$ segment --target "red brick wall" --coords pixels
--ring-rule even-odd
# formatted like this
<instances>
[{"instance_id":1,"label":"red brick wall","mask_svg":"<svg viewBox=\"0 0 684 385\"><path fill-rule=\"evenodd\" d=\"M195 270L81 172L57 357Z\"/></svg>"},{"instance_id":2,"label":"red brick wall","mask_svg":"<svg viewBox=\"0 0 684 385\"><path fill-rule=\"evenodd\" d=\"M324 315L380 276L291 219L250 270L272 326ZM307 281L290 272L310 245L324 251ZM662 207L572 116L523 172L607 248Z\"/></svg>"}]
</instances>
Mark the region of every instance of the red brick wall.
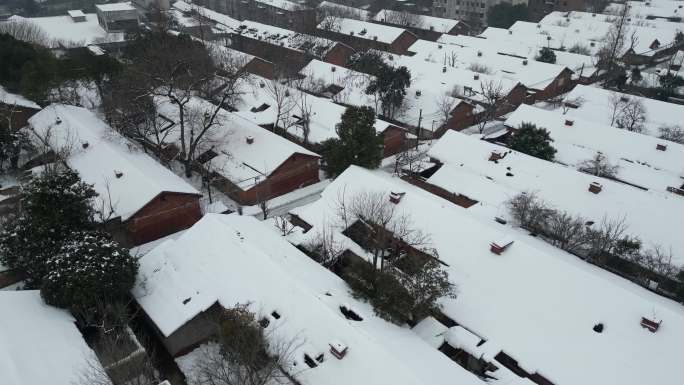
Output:
<instances>
[{"instance_id":1,"label":"red brick wall","mask_svg":"<svg viewBox=\"0 0 684 385\"><path fill-rule=\"evenodd\" d=\"M347 45L341 43L337 43L324 57L324 61L333 64L341 66L346 66L347 61L351 55L353 55L355 51Z\"/></svg>"},{"instance_id":2,"label":"red brick wall","mask_svg":"<svg viewBox=\"0 0 684 385\"><path fill-rule=\"evenodd\" d=\"M308 64L313 57L302 52L294 50L267 42L250 38L240 34L231 34L232 48L264 59L271 62L281 70L288 74L295 74Z\"/></svg>"},{"instance_id":3,"label":"red brick wall","mask_svg":"<svg viewBox=\"0 0 684 385\"><path fill-rule=\"evenodd\" d=\"M383 157L387 157L395 154L399 152L404 148L405 138L405 131L398 127L394 126L389 126L383 133Z\"/></svg>"},{"instance_id":4,"label":"red brick wall","mask_svg":"<svg viewBox=\"0 0 684 385\"><path fill-rule=\"evenodd\" d=\"M407 31L404 31L390 46L390 52L398 54L404 54L408 52L408 48L419 39L413 34Z\"/></svg>"},{"instance_id":5,"label":"red brick wall","mask_svg":"<svg viewBox=\"0 0 684 385\"><path fill-rule=\"evenodd\" d=\"M521 84L519 84L512 90L511 90L500 107L497 111L498 115L504 114L514 110L521 104L524 103L527 97L527 88Z\"/></svg>"},{"instance_id":6,"label":"red brick wall","mask_svg":"<svg viewBox=\"0 0 684 385\"><path fill-rule=\"evenodd\" d=\"M560 73L557 77L542 90L538 91L535 95L535 101L540 101L549 99L566 92L570 90L574 85L572 81L572 71L566 68L565 70Z\"/></svg>"},{"instance_id":7,"label":"red brick wall","mask_svg":"<svg viewBox=\"0 0 684 385\"><path fill-rule=\"evenodd\" d=\"M275 76L275 68L274 64L270 62L257 57L254 57L250 62L245 65L245 71L250 73L255 74L268 79L273 79Z\"/></svg>"},{"instance_id":8,"label":"red brick wall","mask_svg":"<svg viewBox=\"0 0 684 385\"><path fill-rule=\"evenodd\" d=\"M284 162L265 180L248 190L243 191L236 188L225 182L223 188L225 193L242 205L254 205L261 201L270 199L290 192L302 187L315 183L319 181L319 158L310 155L298 154L294 154Z\"/></svg>"},{"instance_id":9,"label":"red brick wall","mask_svg":"<svg viewBox=\"0 0 684 385\"><path fill-rule=\"evenodd\" d=\"M8 105L0 102L0 116L3 120L2 124L5 124L6 115L12 110L12 126L15 128L20 128L26 126L29 118L36 114L40 110L20 106Z\"/></svg>"},{"instance_id":10,"label":"red brick wall","mask_svg":"<svg viewBox=\"0 0 684 385\"><path fill-rule=\"evenodd\" d=\"M137 245L155 240L165 236L190 227L202 217L198 195L164 192L153 199L133 216L125 222L126 228L133 243Z\"/></svg>"}]
</instances>

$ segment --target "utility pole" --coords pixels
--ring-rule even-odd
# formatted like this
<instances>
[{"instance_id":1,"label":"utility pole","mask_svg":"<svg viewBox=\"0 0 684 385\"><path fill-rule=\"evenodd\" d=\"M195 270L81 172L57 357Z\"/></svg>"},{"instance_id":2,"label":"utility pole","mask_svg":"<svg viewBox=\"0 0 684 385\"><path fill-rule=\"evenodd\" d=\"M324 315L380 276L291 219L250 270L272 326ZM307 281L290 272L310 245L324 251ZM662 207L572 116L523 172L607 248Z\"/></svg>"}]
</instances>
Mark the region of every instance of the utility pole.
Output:
<instances>
[{"instance_id":1,"label":"utility pole","mask_svg":"<svg viewBox=\"0 0 684 385\"><path fill-rule=\"evenodd\" d=\"M421 134L422 113L422 109L420 109L419 112L418 126L417 135L417 142L421 141L420 140Z\"/></svg>"}]
</instances>

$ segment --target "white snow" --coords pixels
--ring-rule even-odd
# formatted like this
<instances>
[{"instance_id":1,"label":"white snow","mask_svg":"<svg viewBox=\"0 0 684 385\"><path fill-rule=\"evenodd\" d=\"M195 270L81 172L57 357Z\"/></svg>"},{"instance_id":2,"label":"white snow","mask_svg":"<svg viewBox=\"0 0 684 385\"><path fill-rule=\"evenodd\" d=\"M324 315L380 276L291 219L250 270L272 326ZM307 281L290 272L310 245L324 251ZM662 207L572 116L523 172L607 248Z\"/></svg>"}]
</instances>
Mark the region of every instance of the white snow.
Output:
<instances>
[{"instance_id":1,"label":"white snow","mask_svg":"<svg viewBox=\"0 0 684 385\"><path fill-rule=\"evenodd\" d=\"M134 296L163 334L168 336L195 316L216 302L229 309L238 303L250 303L249 307L259 318L266 317L269 321L269 337L296 342L288 372L296 374L296 379L306 385L341 384L425 384L444 385L456 383L467 385L483 384L475 376L467 372L425 342L409 329L390 324L375 316L368 305L353 298L344 282L291 245L270 224L245 216L208 214L176 240L166 242L145 255L140 261L139 283L133 291ZM340 361L329 353L330 345L339 343L349 347L346 356ZM312 370L302 361L305 353L313 357L323 352L325 360ZM339 310L340 305L350 306L364 321L348 321ZM278 310L280 318L276 319L270 313Z\"/></svg>"},{"instance_id":2,"label":"white snow","mask_svg":"<svg viewBox=\"0 0 684 385\"><path fill-rule=\"evenodd\" d=\"M69 15L59 16L28 18L21 17L16 15L9 18L10 21L21 22L26 21L35 25L45 32L50 40L47 44L48 48L71 47L84 47L91 44L110 42L119 42L124 40L124 33L108 33L99 25L96 13L85 14L86 21L80 22L74 22Z\"/></svg>"},{"instance_id":3,"label":"white snow","mask_svg":"<svg viewBox=\"0 0 684 385\"><path fill-rule=\"evenodd\" d=\"M403 34L406 30L402 28L395 27L358 20L346 18L340 18L336 20L335 26L327 26L325 22L319 24L318 29L324 29L330 27L332 31L346 35L352 35L361 39L372 40L376 40L383 43L391 44Z\"/></svg>"},{"instance_id":4,"label":"white snow","mask_svg":"<svg viewBox=\"0 0 684 385\"><path fill-rule=\"evenodd\" d=\"M505 123L508 127L517 128L524 122L530 122L548 130L553 141L552 146L557 150L556 161L577 167L582 162L595 156L597 152L601 152L611 164L620 166L617 176L620 180L659 192L665 192L667 187L680 187L684 173L684 145L666 141L646 135L640 134L575 117L568 117L557 111L550 111L527 105L520 105L518 109L509 115ZM666 151L657 150L658 144L666 144ZM572 127L565 124L568 119L573 121ZM672 198L682 198L673 194Z\"/></svg>"},{"instance_id":5,"label":"white snow","mask_svg":"<svg viewBox=\"0 0 684 385\"><path fill-rule=\"evenodd\" d=\"M403 12L385 9L381 9L372 19L379 22L386 22L392 24L400 24L396 22L406 20L410 23L409 27L447 34L461 22L457 20L417 14L408 14L407 16L403 16Z\"/></svg>"},{"instance_id":6,"label":"white snow","mask_svg":"<svg viewBox=\"0 0 684 385\"><path fill-rule=\"evenodd\" d=\"M474 65L478 65L488 69L490 74L520 82L530 89L544 89L565 70L565 66L536 61L534 57L528 58L516 57L501 53L497 48L486 44L486 40L482 39L482 44L465 45L447 44L418 39L409 49L410 52L416 52L415 59L436 62L447 62L451 66L467 69Z\"/></svg>"},{"instance_id":7,"label":"white snow","mask_svg":"<svg viewBox=\"0 0 684 385\"><path fill-rule=\"evenodd\" d=\"M66 164L78 173L83 181L92 185L99 196L94 204L105 211L104 216L120 217L125 221L162 192L172 192L190 194L200 194L197 190L146 154L134 144L119 134L88 110L80 107L56 104L51 104L28 120L34 140L47 141L52 149L66 154Z\"/></svg>"},{"instance_id":8,"label":"white snow","mask_svg":"<svg viewBox=\"0 0 684 385\"><path fill-rule=\"evenodd\" d=\"M628 234L640 237L646 249L656 243L673 252L675 259L671 262L677 265L684 265L684 239L679 236L680 218L666 213L684 212L684 198L668 192L646 191L624 184L586 174L569 167L535 158L458 132L448 131L427 154L445 164L426 181L448 191L466 196L480 202L467 210L485 220L492 220L496 216L510 218L505 202L523 191L534 192L541 199L557 209L599 224L604 216L610 219L624 218ZM601 182L603 189L598 195L588 191L589 184L595 181ZM493 150L506 154L496 163L488 160Z\"/></svg>"},{"instance_id":9,"label":"white snow","mask_svg":"<svg viewBox=\"0 0 684 385\"><path fill-rule=\"evenodd\" d=\"M109 12L130 11L134 11L137 9L129 2L117 2L119 3L96 4L95 7L99 10L103 12Z\"/></svg>"},{"instance_id":10,"label":"white snow","mask_svg":"<svg viewBox=\"0 0 684 385\"><path fill-rule=\"evenodd\" d=\"M610 126L613 113L613 100L623 98L631 100L638 100L643 106L645 110L644 133L656 137L660 135L659 128L663 126L679 126L684 128L684 106L657 100L589 86L578 85L564 97L566 101L571 102L580 99L579 107L569 109L566 115Z\"/></svg>"},{"instance_id":11,"label":"white snow","mask_svg":"<svg viewBox=\"0 0 684 385\"><path fill-rule=\"evenodd\" d=\"M319 4L317 8L327 11L331 12L333 16L336 15L336 12L347 17L353 18L361 20L368 20L372 18L372 13L366 10L332 2L328 1L324 1Z\"/></svg>"},{"instance_id":12,"label":"white snow","mask_svg":"<svg viewBox=\"0 0 684 385\"><path fill-rule=\"evenodd\" d=\"M37 104L35 102L31 101L20 95L7 92L1 85L0 88L0 103L8 105L13 105L35 109L40 109L41 107Z\"/></svg>"},{"instance_id":13,"label":"white snow","mask_svg":"<svg viewBox=\"0 0 684 385\"><path fill-rule=\"evenodd\" d=\"M266 41L276 46L282 46L294 50L307 53L316 57L323 58L332 48L341 43L325 38L305 34L282 28L266 24L245 20L238 26L233 28L233 32L253 39Z\"/></svg>"},{"instance_id":14,"label":"white snow","mask_svg":"<svg viewBox=\"0 0 684 385\"><path fill-rule=\"evenodd\" d=\"M340 123L342 114L346 111L346 107L335 103L329 99L308 94L295 88L289 87L284 85L274 86L274 81L252 75L252 83L256 85L251 92L245 92L240 103L236 108L238 109L237 115L241 116L258 125L275 124L278 114L278 103L273 91L274 87L282 87L281 93L287 91L290 95L282 104L281 112L280 125L292 123L288 132L303 140L304 136L302 125L296 123L306 112L300 106L306 105L310 115L308 142L319 143L331 138L337 138L336 126ZM384 132L392 124L377 118L374 125L378 133ZM259 107L265 105L269 106L262 111Z\"/></svg>"},{"instance_id":15,"label":"white snow","mask_svg":"<svg viewBox=\"0 0 684 385\"><path fill-rule=\"evenodd\" d=\"M448 330L448 328L431 316L424 319L412 328L413 331L434 348L439 348L445 341L445 336Z\"/></svg>"},{"instance_id":16,"label":"white snow","mask_svg":"<svg viewBox=\"0 0 684 385\"><path fill-rule=\"evenodd\" d=\"M302 154L318 158L318 155L290 141L259 126L235 113L220 109L215 120L215 127L210 128L207 132L203 147L198 149L198 155L211 148L218 155L211 160L211 169L222 175L241 188L247 190L266 178L284 162L295 154ZM178 107L167 100L158 97L158 112L162 115L174 122L166 139L167 143L175 143L180 149L180 129L178 125ZM217 108L208 101L194 97L184 108L190 120L197 119L198 114L211 113ZM252 144L247 143L248 138L252 138Z\"/></svg>"},{"instance_id":17,"label":"white snow","mask_svg":"<svg viewBox=\"0 0 684 385\"><path fill-rule=\"evenodd\" d=\"M78 383L84 374L100 365L94 353L88 346L74 324L75 320L67 311L46 305L41 298L39 290L29 291L0 291L0 308L2 312L0 319L0 376L3 385L22 385L71 384Z\"/></svg>"},{"instance_id":18,"label":"white snow","mask_svg":"<svg viewBox=\"0 0 684 385\"><path fill-rule=\"evenodd\" d=\"M197 16L206 18L215 22L218 29L225 30L231 30L239 27L241 22L239 20L232 18L227 15L220 13L199 5L182 1L177 1L173 3L172 8L188 15L188 19L181 19L186 21L188 26L193 26L195 23L190 22L190 18L194 18Z\"/></svg>"},{"instance_id":19,"label":"white snow","mask_svg":"<svg viewBox=\"0 0 684 385\"><path fill-rule=\"evenodd\" d=\"M441 260L448 264L447 272L458 289L458 298L442 300L445 313L465 328L502 349L524 367L534 368L555 384L607 384L636 385L681 382L684 372L679 353L684 333L684 309L678 304L659 296L533 238L515 233L515 244L499 256L489 252L489 244L507 228L495 223L485 223L472 217L467 211L386 173L351 166L324 191L321 200L292 212L315 227L303 236L303 243L325 224L335 223L337 202L343 191L347 200L360 191L380 192L401 191L406 193L396 208L397 215L408 214L414 227L429 234ZM640 326L640 317L654 313L664 320L658 333L651 333ZM602 334L596 333L591 329L598 321L606 325ZM353 248L351 240L336 232L338 239ZM338 220L336 229L341 231L341 224Z\"/></svg>"}]
</instances>

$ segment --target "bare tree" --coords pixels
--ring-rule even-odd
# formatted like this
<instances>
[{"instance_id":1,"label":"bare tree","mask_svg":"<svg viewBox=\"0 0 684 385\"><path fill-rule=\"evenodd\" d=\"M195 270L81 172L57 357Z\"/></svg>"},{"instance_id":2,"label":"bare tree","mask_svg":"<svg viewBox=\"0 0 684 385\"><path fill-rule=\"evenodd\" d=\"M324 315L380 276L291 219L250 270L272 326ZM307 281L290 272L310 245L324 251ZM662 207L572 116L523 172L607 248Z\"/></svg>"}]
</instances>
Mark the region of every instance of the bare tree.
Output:
<instances>
[{"instance_id":1,"label":"bare tree","mask_svg":"<svg viewBox=\"0 0 684 385\"><path fill-rule=\"evenodd\" d=\"M522 227L536 233L543 233L547 225L547 221L554 211L533 192L523 192L510 199L507 204L515 221Z\"/></svg>"},{"instance_id":2,"label":"bare tree","mask_svg":"<svg viewBox=\"0 0 684 385\"><path fill-rule=\"evenodd\" d=\"M282 236L286 236L294 232L296 226L293 225L287 217L288 216L279 215L274 218L274 225L279 231Z\"/></svg>"},{"instance_id":3,"label":"bare tree","mask_svg":"<svg viewBox=\"0 0 684 385\"><path fill-rule=\"evenodd\" d=\"M666 125L659 127L659 134L661 139L672 141L677 143L684 144L684 130L682 127L675 125Z\"/></svg>"},{"instance_id":4,"label":"bare tree","mask_svg":"<svg viewBox=\"0 0 684 385\"><path fill-rule=\"evenodd\" d=\"M611 92L608 97L608 101L610 108L611 117L611 121L610 125L614 126L619 116L621 111L624 107L627 102L628 102L629 98L620 94L616 92Z\"/></svg>"},{"instance_id":5,"label":"bare tree","mask_svg":"<svg viewBox=\"0 0 684 385\"><path fill-rule=\"evenodd\" d=\"M496 83L492 80L488 81L480 81L481 93L480 95L484 104L484 111L479 115L478 124L479 132L482 134L488 122L492 121L496 116L501 107L501 103L505 100L505 93L501 82Z\"/></svg>"},{"instance_id":6,"label":"bare tree","mask_svg":"<svg viewBox=\"0 0 684 385\"><path fill-rule=\"evenodd\" d=\"M571 109L575 109L580 107L585 103L585 99L581 96L577 96L579 97L571 98L563 98L562 102L560 106L562 110L562 113L565 114Z\"/></svg>"},{"instance_id":7,"label":"bare tree","mask_svg":"<svg viewBox=\"0 0 684 385\"><path fill-rule=\"evenodd\" d=\"M406 11L399 11L385 10L384 17L384 22L397 25L404 27L423 28L423 20L421 16L416 14L410 13Z\"/></svg>"},{"instance_id":8,"label":"bare tree","mask_svg":"<svg viewBox=\"0 0 684 385\"><path fill-rule=\"evenodd\" d=\"M346 248L345 248L343 244L336 236L336 231L334 225L330 223L324 223L320 226L317 226L316 233L312 239L308 243L306 248L314 254L317 262L329 269L333 269L341 258Z\"/></svg>"},{"instance_id":9,"label":"bare tree","mask_svg":"<svg viewBox=\"0 0 684 385\"><path fill-rule=\"evenodd\" d=\"M247 304L238 304L230 309L226 309L220 317L218 329L218 343L204 346L200 348L188 379L189 385L260 385L288 383L290 378L299 374L291 368L294 352L298 347L298 339L284 340L278 335L276 326L270 326L267 317L257 321L255 314L250 311ZM287 368L292 372L286 373L283 368Z\"/></svg>"},{"instance_id":10,"label":"bare tree","mask_svg":"<svg viewBox=\"0 0 684 385\"><path fill-rule=\"evenodd\" d=\"M582 161L578 166L579 171L583 172L600 177L614 178L616 176L619 169L619 165L615 165L611 164L607 158L601 152L597 152L593 158L586 160Z\"/></svg>"},{"instance_id":11,"label":"bare tree","mask_svg":"<svg viewBox=\"0 0 684 385\"><path fill-rule=\"evenodd\" d=\"M618 242L626 236L627 226L625 218L614 219L610 219L603 217L600 223L596 226L588 227L586 232L587 238L588 253L589 257L601 264L605 263L611 255L615 255L615 252L618 247Z\"/></svg>"},{"instance_id":12,"label":"bare tree","mask_svg":"<svg viewBox=\"0 0 684 385\"><path fill-rule=\"evenodd\" d=\"M280 129L283 134L286 134L288 130L294 123L291 115L297 104L295 99L292 94L293 90L283 82L278 79L274 79L266 83L266 89L275 104L275 109L276 113L274 123L273 121L274 130Z\"/></svg>"},{"instance_id":13,"label":"bare tree","mask_svg":"<svg viewBox=\"0 0 684 385\"><path fill-rule=\"evenodd\" d=\"M606 80L606 84L615 78L615 73L619 66L618 61L626 50L625 46L628 44L627 39L629 26L628 22L629 14L629 7L622 7L619 13L616 17L607 34L604 39L604 43L597 54L598 62L598 66L607 72ZM636 35L632 33L632 38L629 43L632 48L636 42Z\"/></svg>"},{"instance_id":14,"label":"bare tree","mask_svg":"<svg viewBox=\"0 0 684 385\"><path fill-rule=\"evenodd\" d=\"M20 19L16 20L11 20L0 22L0 34L8 34L12 36L16 39L22 41L40 45L46 47L50 47L53 45L53 41L44 31L40 26L26 19Z\"/></svg>"},{"instance_id":15,"label":"bare tree","mask_svg":"<svg viewBox=\"0 0 684 385\"><path fill-rule=\"evenodd\" d=\"M437 97L435 102L440 115L440 127L448 123L452 115L451 115L458 102L458 101L447 92L446 92Z\"/></svg>"},{"instance_id":16,"label":"bare tree","mask_svg":"<svg viewBox=\"0 0 684 385\"><path fill-rule=\"evenodd\" d=\"M482 74L491 74L492 72L491 68L483 64L475 62L472 63L471 62L467 69L473 72L476 72Z\"/></svg>"},{"instance_id":17,"label":"bare tree","mask_svg":"<svg viewBox=\"0 0 684 385\"><path fill-rule=\"evenodd\" d=\"M620 128L626 129L633 132L642 132L646 118L646 110L641 100L634 98L629 98L623 105L618 114L616 121L617 126Z\"/></svg>"}]
</instances>

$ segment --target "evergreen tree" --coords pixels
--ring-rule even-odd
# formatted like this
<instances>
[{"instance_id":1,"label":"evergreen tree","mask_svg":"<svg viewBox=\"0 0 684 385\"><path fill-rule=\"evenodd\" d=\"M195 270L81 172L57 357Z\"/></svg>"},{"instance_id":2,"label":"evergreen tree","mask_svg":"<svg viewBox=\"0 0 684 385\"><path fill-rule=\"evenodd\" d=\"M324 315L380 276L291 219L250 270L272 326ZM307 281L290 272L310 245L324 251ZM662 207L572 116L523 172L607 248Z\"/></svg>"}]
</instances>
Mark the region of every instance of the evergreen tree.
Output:
<instances>
[{"instance_id":1,"label":"evergreen tree","mask_svg":"<svg viewBox=\"0 0 684 385\"><path fill-rule=\"evenodd\" d=\"M20 199L22 211L17 218L10 222L0 234L0 260L4 265L25 275L28 288L38 288L47 271L46 261L60 249L63 242L70 238L71 232L92 229L93 211L90 200L97 195L90 185L83 183L73 170L56 173L48 173L30 180L23 188Z\"/></svg>"},{"instance_id":2,"label":"evergreen tree","mask_svg":"<svg viewBox=\"0 0 684 385\"><path fill-rule=\"evenodd\" d=\"M349 107L342 116L341 120L336 129L338 138L326 140L322 145L323 167L327 175L334 177L340 174L351 164L373 169L379 166L382 159L382 151L383 139L381 135L377 133L374 127L375 118L373 110L368 107Z\"/></svg>"},{"instance_id":3,"label":"evergreen tree","mask_svg":"<svg viewBox=\"0 0 684 385\"><path fill-rule=\"evenodd\" d=\"M494 27L508 29L517 21L529 21L529 12L528 7L524 4L513 5L507 2L502 2L489 8L487 12L487 22L489 27Z\"/></svg>"},{"instance_id":4,"label":"evergreen tree","mask_svg":"<svg viewBox=\"0 0 684 385\"><path fill-rule=\"evenodd\" d=\"M397 110L402 106L406 93L406 88L410 87L411 79L411 75L407 68L403 66L396 68L389 66L383 68L369 84L366 90L366 94L378 94L381 104L383 116L393 118Z\"/></svg>"},{"instance_id":5,"label":"evergreen tree","mask_svg":"<svg viewBox=\"0 0 684 385\"><path fill-rule=\"evenodd\" d=\"M553 140L551 139L548 131L543 128L537 128L535 124L523 122L518 130L516 130L509 142L509 147L514 150L519 151L532 156L546 160L553 160L556 150L550 144Z\"/></svg>"},{"instance_id":6,"label":"evergreen tree","mask_svg":"<svg viewBox=\"0 0 684 385\"><path fill-rule=\"evenodd\" d=\"M556 64L556 55L554 51L548 47L543 47L539 52L539 53L536 58L537 61L554 64L555 62Z\"/></svg>"},{"instance_id":7,"label":"evergreen tree","mask_svg":"<svg viewBox=\"0 0 684 385\"><path fill-rule=\"evenodd\" d=\"M47 272L43 280L41 288L41 295L48 304L59 307L69 309L76 314L83 314L96 311L101 303L116 303L126 299L135 282L138 266L137 260L129 254L128 250L121 247L105 233L92 231L72 233L62 246L58 252L46 261Z\"/></svg>"}]
</instances>

